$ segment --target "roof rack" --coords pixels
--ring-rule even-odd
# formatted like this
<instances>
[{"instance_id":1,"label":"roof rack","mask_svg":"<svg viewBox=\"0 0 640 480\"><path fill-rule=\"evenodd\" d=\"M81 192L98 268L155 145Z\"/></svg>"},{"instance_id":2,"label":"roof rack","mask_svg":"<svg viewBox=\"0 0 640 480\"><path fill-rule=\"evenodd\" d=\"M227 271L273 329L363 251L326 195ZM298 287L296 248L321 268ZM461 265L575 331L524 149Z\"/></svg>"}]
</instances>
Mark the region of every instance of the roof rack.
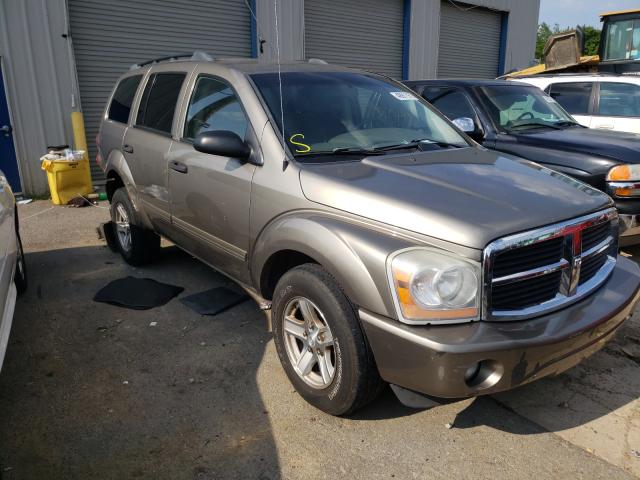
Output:
<instances>
[{"instance_id":1,"label":"roof rack","mask_svg":"<svg viewBox=\"0 0 640 480\"><path fill-rule=\"evenodd\" d=\"M130 69L140 68L144 66L162 62L165 61L173 61L181 59L189 59L197 61L214 61L214 58L205 52L199 51L177 54L176 54L155 58L147 61L132 65Z\"/></svg>"}]
</instances>

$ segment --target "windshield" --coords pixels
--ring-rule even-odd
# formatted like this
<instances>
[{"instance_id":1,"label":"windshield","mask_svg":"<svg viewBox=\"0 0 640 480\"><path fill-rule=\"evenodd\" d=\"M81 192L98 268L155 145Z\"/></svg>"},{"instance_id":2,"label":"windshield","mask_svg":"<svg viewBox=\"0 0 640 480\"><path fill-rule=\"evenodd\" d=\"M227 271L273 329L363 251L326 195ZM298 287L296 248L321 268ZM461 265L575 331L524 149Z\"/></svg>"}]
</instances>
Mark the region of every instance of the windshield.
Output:
<instances>
[{"instance_id":1,"label":"windshield","mask_svg":"<svg viewBox=\"0 0 640 480\"><path fill-rule=\"evenodd\" d=\"M578 124L552 97L535 87L523 86L508 83L508 85L484 87L480 90L484 93L485 103L493 121L503 129L507 131L517 131L540 128L560 128Z\"/></svg>"},{"instance_id":2,"label":"windshield","mask_svg":"<svg viewBox=\"0 0 640 480\"><path fill-rule=\"evenodd\" d=\"M635 19L612 21L608 22L606 34L606 44L604 55L604 60L640 60L640 18Z\"/></svg>"},{"instance_id":3,"label":"windshield","mask_svg":"<svg viewBox=\"0 0 640 480\"><path fill-rule=\"evenodd\" d=\"M470 145L449 123L433 110L418 96L389 81L377 76L347 72L284 72L282 76L282 102L284 113L284 135L290 149L300 161L325 161L318 156L342 156L372 153L382 154L390 149L414 148L419 150L465 147ZM278 73L253 74L251 77L265 101L278 127L282 133Z\"/></svg>"}]
</instances>

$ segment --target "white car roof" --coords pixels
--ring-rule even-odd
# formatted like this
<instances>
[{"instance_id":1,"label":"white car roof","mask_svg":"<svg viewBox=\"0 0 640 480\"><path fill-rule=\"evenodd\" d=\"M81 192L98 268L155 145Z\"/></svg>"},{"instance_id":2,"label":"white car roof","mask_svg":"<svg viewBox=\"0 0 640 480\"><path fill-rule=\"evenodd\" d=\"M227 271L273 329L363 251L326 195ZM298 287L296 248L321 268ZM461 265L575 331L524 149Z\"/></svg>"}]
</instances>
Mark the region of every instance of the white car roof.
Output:
<instances>
[{"instance_id":1,"label":"white car roof","mask_svg":"<svg viewBox=\"0 0 640 480\"><path fill-rule=\"evenodd\" d=\"M551 84L560 83L587 82L605 82L626 83L640 85L640 76L636 75L604 75L600 74L596 75L582 74L568 75L562 74L564 75L549 75L515 78L509 79L517 82L530 84L538 87L544 89Z\"/></svg>"}]
</instances>

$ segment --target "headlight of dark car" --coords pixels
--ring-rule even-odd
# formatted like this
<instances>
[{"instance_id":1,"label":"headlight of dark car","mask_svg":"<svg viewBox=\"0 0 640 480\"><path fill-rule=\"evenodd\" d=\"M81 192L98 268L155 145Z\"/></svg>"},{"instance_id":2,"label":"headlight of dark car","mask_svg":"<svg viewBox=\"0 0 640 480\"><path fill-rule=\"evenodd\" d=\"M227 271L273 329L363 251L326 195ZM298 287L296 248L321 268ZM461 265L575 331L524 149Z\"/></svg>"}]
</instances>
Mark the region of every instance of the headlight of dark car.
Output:
<instances>
[{"instance_id":1,"label":"headlight of dark car","mask_svg":"<svg viewBox=\"0 0 640 480\"><path fill-rule=\"evenodd\" d=\"M625 164L616 166L610 169L606 178L607 182L608 192L611 196L618 198L640 197L640 165Z\"/></svg>"}]
</instances>

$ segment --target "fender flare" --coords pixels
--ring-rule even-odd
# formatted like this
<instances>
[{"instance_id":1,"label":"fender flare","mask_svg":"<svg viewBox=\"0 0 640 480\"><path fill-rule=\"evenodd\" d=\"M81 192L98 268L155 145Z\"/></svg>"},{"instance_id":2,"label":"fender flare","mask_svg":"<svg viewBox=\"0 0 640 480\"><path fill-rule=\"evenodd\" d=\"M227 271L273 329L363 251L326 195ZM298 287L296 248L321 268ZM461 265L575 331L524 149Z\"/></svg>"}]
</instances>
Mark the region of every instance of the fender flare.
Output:
<instances>
[{"instance_id":1,"label":"fender flare","mask_svg":"<svg viewBox=\"0 0 640 480\"><path fill-rule=\"evenodd\" d=\"M138 197L136 184L126 159L122 153L118 150L114 149L109 154L106 163L105 173L107 177L113 172L119 176L123 183L139 219L145 228L154 229L141 204Z\"/></svg>"},{"instance_id":2,"label":"fender flare","mask_svg":"<svg viewBox=\"0 0 640 480\"><path fill-rule=\"evenodd\" d=\"M386 259L389 253L411 245L409 241L403 237L387 235L374 228L352 222L345 218L319 212L297 211L276 218L261 231L254 245L250 260L250 270L253 284L261 293L264 270L272 256L287 250L299 252L315 260L333 276L346 294L356 305L384 316L395 318L396 314L386 272Z\"/></svg>"}]
</instances>

